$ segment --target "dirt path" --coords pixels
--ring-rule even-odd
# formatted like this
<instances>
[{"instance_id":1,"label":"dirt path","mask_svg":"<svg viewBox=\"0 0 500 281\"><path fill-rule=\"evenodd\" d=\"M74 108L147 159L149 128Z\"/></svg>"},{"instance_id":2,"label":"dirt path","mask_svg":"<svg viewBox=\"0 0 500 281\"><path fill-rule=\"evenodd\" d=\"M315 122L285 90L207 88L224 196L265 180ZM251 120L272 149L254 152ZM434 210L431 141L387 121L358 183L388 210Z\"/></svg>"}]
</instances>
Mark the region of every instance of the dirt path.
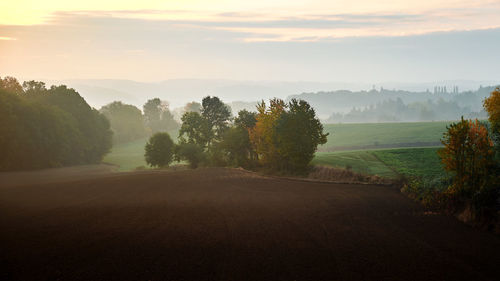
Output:
<instances>
[{"instance_id":1,"label":"dirt path","mask_svg":"<svg viewBox=\"0 0 500 281\"><path fill-rule=\"evenodd\" d=\"M500 275L500 238L468 227L449 217L438 215L425 215L422 209L391 187L316 183L266 178L231 169L201 169L193 171L119 174L75 181L10 187L5 184L0 190L0 280L496 280Z\"/></svg>"}]
</instances>

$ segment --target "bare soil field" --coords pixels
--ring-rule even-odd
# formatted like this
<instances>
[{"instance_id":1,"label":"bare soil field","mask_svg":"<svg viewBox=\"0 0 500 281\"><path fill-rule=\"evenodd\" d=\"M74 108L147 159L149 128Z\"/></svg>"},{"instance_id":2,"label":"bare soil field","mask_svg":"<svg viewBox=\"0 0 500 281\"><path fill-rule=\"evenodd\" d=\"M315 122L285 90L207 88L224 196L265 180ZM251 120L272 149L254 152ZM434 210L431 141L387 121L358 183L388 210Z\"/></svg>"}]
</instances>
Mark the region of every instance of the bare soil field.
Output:
<instances>
[{"instance_id":1,"label":"bare soil field","mask_svg":"<svg viewBox=\"0 0 500 281\"><path fill-rule=\"evenodd\" d=\"M180 171L152 171L128 173L90 174L86 177L71 177L39 183L15 181L15 177L4 175L0 184L0 280L497 280L500 275L500 237L471 228L451 217L427 213L418 205L402 195L397 188L386 186L320 183L265 177L236 169L209 168ZM28 172L21 177L30 177Z\"/></svg>"}]
</instances>

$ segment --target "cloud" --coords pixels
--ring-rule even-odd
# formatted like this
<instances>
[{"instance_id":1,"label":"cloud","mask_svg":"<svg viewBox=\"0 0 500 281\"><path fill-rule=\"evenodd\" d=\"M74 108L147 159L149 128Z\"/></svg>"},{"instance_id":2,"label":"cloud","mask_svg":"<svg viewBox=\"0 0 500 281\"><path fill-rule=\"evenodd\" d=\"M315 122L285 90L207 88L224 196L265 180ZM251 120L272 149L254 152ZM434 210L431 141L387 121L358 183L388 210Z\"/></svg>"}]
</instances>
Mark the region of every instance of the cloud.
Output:
<instances>
[{"instance_id":1,"label":"cloud","mask_svg":"<svg viewBox=\"0 0 500 281\"><path fill-rule=\"evenodd\" d=\"M500 27L500 4L492 2L483 6L478 6L432 9L417 13L374 13L294 13L278 12L274 13L264 12L219 12L184 10L161 10L149 9L135 10L77 11L56 12L51 17L49 24L61 24L72 18L107 19L134 19L151 21L202 30L216 30L240 34L234 38L244 42L281 41L310 41L329 40L337 38L383 36L406 36L440 32L466 30L480 30Z\"/></svg>"}]
</instances>

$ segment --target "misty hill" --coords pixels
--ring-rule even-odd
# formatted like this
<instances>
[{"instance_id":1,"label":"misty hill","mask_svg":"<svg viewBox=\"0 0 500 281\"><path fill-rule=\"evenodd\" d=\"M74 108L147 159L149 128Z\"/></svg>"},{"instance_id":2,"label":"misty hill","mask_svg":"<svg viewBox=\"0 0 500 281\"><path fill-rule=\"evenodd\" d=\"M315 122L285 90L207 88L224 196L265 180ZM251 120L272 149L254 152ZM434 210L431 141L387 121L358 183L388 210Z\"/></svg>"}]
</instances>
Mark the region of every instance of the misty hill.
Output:
<instances>
[{"instance_id":1,"label":"misty hill","mask_svg":"<svg viewBox=\"0 0 500 281\"><path fill-rule=\"evenodd\" d=\"M414 92L399 90L388 90L383 88L379 90L361 91L356 92L344 90L331 92L305 93L289 96L288 99L296 98L308 101L320 117L332 123L343 122L385 122L451 120L459 119L462 114L466 117L481 117L482 102L496 87L481 87L474 91L459 92L456 86L449 89L441 86L421 92Z\"/></svg>"},{"instance_id":2,"label":"misty hill","mask_svg":"<svg viewBox=\"0 0 500 281\"><path fill-rule=\"evenodd\" d=\"M461 80L426 83L382 83L378 86L366 83L343 83L258 81L246 81L203 79L177 79L158 82L140 82L128 80L98 79L80 80L47 81L48 84L65 84L76 89L93 107L98 108L114 101L120 101L134 105L141 109L146 100L156 97L168 101L171 109L179 108L176 113L188 102L201 100L204 96L211 95L217 96L230 105L234 114L242 109L254 110L257 102L275 97L286 99L297 98L306 100L314 107L319 117L328 122L372 122L442 120L459 119L461 114L467 117L479 116L482 109L482 101L495 87L484 87L480 85L496 85L491 81L475 81ZM438 113L426 114L430 111L440 111L441 105L446 107L445 114ZM406 113L410 107L411 113Z\"/></svg>"}]
</instances>

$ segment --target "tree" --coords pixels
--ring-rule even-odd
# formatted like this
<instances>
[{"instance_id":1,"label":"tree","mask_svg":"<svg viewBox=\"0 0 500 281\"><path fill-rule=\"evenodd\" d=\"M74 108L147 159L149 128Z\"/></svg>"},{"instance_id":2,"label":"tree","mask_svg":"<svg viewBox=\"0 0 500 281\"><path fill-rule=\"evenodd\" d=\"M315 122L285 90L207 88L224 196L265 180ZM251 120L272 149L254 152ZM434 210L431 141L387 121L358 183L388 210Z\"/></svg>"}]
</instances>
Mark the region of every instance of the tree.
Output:
<instances>
[{"instance_id":1,"label":"tree","mask_svg":"<svg viewBox=\"0 0 500 281\"><path fill-rule=\"evenodd\" d=\"M204 118L197 112L185 112L181 119L182 123L179 133L179 142L183 143L197 144L200 148L205 149L212 135L208 121Z\"/></svg>"},{"instance_id":2,"label":"tree","mask_svg":"<svg viewBox=\"0 0 500 281\"><path fill-rule=\"evenodd\" d=\"M113 138L115 143L119 143L128 142L142 138L146 135L142 113L138 108L132 105L124 104L118 100L102 107L99 111L110 121L111 129L113 132Z\"/></svg>"},{"instance_id":3,"label":"tree","mask_svg":"<svg viewBox=\"0 0 500 281\"><path fill-rule=\"evenodd\" d=\"M6 92L0 88L0 171L47 168L77 164L79 159L74 156L83 153L80 143L80 133L77 128L76 121L67 113L55 107L36 102L30 102L15 94Z\"/></svg>"},{"instance_id":4,"label":"tree","mask_svg":"<svg viewBox=\"0 0 500 281\"><path fill-rule=\"evenodd\" d=\"M255 125L257 121L256 118L256 113L245 110L241 110L235 119L234 126L225 131L221 144L222 149L228 154L228 162L234 165L245 167L250 167L254 166L257 159L256 154L250 141L249 132Z\"/></svg>"},{"instance_id":5,"label":"tree","mask_svg":"<svg viewBox=\"0 0 500 281\"><path fill-rule=\"evenodd\" d=\"M235 118L234 124L239 127L247 129L250 129L254 127L257 122L257 118L256 120L257 114L254 112L250 112L245 109L242 110L238 112L238 117Z\"/></svg>"},{"instance_id":6,"label":"tree","mask_svg":"<svg viewBox=\"0 0 500 281\"><path fill-rule=\"evenodd\" d=\"M496 88L490 95L489 97L485 99L484 104L483 103L485 109L488 113L488 119L490 123L491 127L491 134L495 143L497 154L497 162L500 158L500 88Z\"/></svg>"},{"instance_id":7,"label":"tree","mask_svg":"<svg viewBox=\"0 0 500 281\"><path fill-rule=\"evenodd\" d=\"M318 118L316 118L315 113L308 103L302 100L298 101L294 99L286 105L281 99L273 99L270 103L269 110L263 102L258 105L257 121L254 128L250 130L250 140L256 151L262 164L272 170L298 174L306 172L308 165L313 157L318 145L326 143L327 135L323 133L323 127Z\"/></svg>"},{"instance_id":8,"label":"tree","mask_svg":"<svg viewBox=\"0 0 500 281\"><path fill-rule=\"evenodd\" d=\"M256 119L257 121L254 127L249 132L250 140L257 154L261 164L266 167L277 170L277 166L281 160L277 149L276 142L277 138L275 128L276 122L281 115L286 109L287 106L282 99L271 99L268 110L264 101L263 101L256 106L258 111Z\"/></svg>"},{"instance_id":9,"label":"tree","mask_svg":"<svg viewBox=\"0 0 500 281\"><path fill-rule=\"evenodd\" d=\"M161 128L165 130L166 131L178 130L180 127L179 123L175 120L174 115L167 109L163 113L162 112L160 124L161 122Z\"/></svg>"},{"instance_id":10,"label":"tree","mask_svg":"<svg viewBox=\"0 0 500 281\"><path fill-rule=\"evenodd\" d=\"M156 133L150 138L145 147L145 159L147 164L151 166L161 167L168 166L172 162L174 153L175 146L173 142L168 133Z\"/></svg>"},{"instance_id":11,"label":"tree","mask_svg":"<svg viewBox=\"0 0 500 281\"><path fill-rule=\"evenodd\" d=\"M21 94L23 93L23 89L22 87L16 78L9 76L7 76L2 79L0 76L0 89L4 89L7 93L8 92L16 94Z\"/></svg>"},{"instance_id":12,"label":"tree","mask_svg":"<svg viewBox=\"0 0 500 281\"><path fill-rule=\"evenodd\" d=\"M44 82L31 80L32 81L27 81L23 82L22 87L25 95L29 97L35 97L38 95L42 95L47 93L47 90Z\"/></svg>"},{"instance_id":13,"label":"tree","mask_svg":"<svg viewBox=\"0 0 500 281\"><path fill-rule=\"evenodd\" d=\"M223 103L218 97L214 97L206 96L202 101L202 107L201 114L208 124L209 127L212 132L208 141L209 146L214 140L220 140L224 131L228 128L231 115L231 112L228 106Z\"/></svg>"},{"instance_id":14,"label":"tree","mask_svg":"<svg viewBox=\"0 0 500 281\"><path fill-rule=\"evenodd\" d=\"M83 152L74 155L75 159L81 164L98 163L102 160L103 156L111 150L112 142L112 133L108 119L98 111L90 107L84 99L75 90L64 85L53 86L48 90L47 94L35 96L34 100L56 107L72 116L75 121L80 132L80 144Z\"/></svg>"},{"instance_id":15,"label":"tree","mask_svg":"<svg viewBox=\"0 0 500 281\"><path fill-rule=\"evenodd\" d=\"M491 171L493 167L493 144L488 134L486 126L478 121L466 120L462 118L460 122L454 123L447 127L447 132L444 133L442 141L444 147L437 152L441 158L445 170L452 173L453 179L453 183L448 189L448 193L455 197L462 203L471 202L476 205L476 209L495 203L496 195L491 196L494 191L493 180Z\"/></svg>"},{"instance_id":16,"label":"tree","mask_svg":"<svg viewBox=\"0 0 500 281\"><path fill-rule=\"evenodd\" d=\"M307 168L315 153L318 145L326 143L328 134L323 134L323 126L315 116L315 112L306 101L293 99L288 103L288 110L281 113L276 123L275 128L277 139L277 150L280 155L281 160L282 170L294 173L303 173L307 171Z\"/></svg>"},{"instance_id":17,"label":"tree","mask_svg":"<svg viewBox=\"0 0 500 281\"><path fill-rule=\"evenodd\" d=\"M178 129L179 125L178 124L169 110L169 106L167 102L163 101L158 98L148 100L144 105L143 108L146 126L150 129L152 133L160 132L164 132L172 130Z\"/></svg>"}]
</instances>

